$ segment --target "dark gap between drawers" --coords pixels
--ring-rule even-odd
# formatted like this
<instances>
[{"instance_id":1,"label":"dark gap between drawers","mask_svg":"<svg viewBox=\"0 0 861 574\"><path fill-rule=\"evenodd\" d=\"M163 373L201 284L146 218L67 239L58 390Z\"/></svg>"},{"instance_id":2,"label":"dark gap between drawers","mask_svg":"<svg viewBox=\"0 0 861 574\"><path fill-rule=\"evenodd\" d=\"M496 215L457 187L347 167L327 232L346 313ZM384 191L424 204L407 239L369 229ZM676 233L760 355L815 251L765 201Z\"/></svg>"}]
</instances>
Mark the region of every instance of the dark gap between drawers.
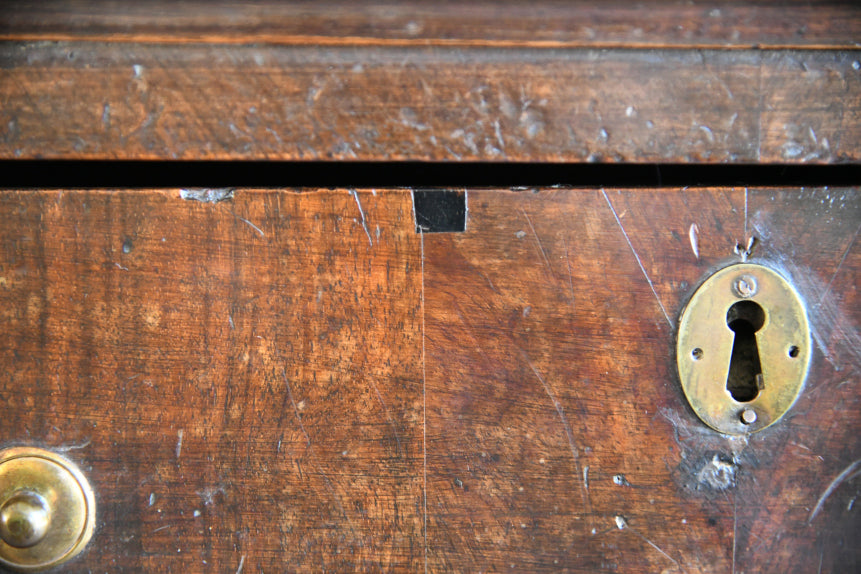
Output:
<instances>
[{"instance_id":1,"label":"dark gap between drawers","mask_svg":"<svg viewBox=\"0 0 861 574\"><path fill-rule=\"evenodd\" d=\"M59 160L2 160L0 164L0 187L9 189L32 188L124 188L128 189L192 187L207 188L246 187L281 188L443 188L494 187L509 188L554 186L627 188L739 186L834 186L857 185L861 180L861 166L852 164L807 166L803 165L587 164L513 163L375 162L171 161L81 161Z\"/></svg>"}]
</instances>

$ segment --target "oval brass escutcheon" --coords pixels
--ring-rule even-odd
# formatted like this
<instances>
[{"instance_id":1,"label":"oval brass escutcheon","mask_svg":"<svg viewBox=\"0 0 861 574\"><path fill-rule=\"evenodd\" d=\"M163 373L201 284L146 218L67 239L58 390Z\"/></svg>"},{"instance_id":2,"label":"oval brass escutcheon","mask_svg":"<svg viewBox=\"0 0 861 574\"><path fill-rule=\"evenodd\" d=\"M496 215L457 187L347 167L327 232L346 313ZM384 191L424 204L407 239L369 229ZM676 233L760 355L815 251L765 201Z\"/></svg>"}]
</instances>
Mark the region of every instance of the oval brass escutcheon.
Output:
<instances>
[{"instance_id":1,"label":"oval brass escutcheon","mask_svg":"<svg viewBox=\"0 0 861 574\"><path fill-rule=\"evenodd\" d=\"M95 496L87 480L72 462L57 454L39 448L19 447L0 451L0 566L13 570L27 572L42 571L62 564L78 554L87 544L93 533L95 525Z\"/></svg>"},{"instance_id":2,"label":"oval brass escutcheon","mask_svg":"<svg viewBox=\"0 0 861 574\"><path fill-rule=\"evenodd\" d=\"M677 365L684 393L696 414L711 428L726 434L739 435L761 430L775 423L790 409L802 390L809 368L812 352L811 334L804 305L796 291L779 273L763 265L744 263L722 269L707 279L697 290L682 313L677 343Z\"/></svg>"}]
</instances>

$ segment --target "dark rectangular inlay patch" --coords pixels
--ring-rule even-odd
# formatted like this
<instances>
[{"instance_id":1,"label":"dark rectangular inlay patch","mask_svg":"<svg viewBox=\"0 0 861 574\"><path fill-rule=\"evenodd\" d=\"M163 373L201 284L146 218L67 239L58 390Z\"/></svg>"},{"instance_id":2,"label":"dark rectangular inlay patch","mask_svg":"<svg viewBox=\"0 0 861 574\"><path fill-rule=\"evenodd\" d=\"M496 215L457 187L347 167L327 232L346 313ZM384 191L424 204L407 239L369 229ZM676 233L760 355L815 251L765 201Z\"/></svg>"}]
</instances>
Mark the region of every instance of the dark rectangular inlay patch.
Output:
<instances>
[{"instance_id":1,"label":"dark rectangular inlay patch","mask_svg":"<svg viewBox=\"0 0 861 574\"><path fill-rule=\"evenodd\" d=\"M416 233L451 232L464 232L466 227L466 192L449 190L414 190L413 195L416 229Z\"/></svg>"}]
</instances>

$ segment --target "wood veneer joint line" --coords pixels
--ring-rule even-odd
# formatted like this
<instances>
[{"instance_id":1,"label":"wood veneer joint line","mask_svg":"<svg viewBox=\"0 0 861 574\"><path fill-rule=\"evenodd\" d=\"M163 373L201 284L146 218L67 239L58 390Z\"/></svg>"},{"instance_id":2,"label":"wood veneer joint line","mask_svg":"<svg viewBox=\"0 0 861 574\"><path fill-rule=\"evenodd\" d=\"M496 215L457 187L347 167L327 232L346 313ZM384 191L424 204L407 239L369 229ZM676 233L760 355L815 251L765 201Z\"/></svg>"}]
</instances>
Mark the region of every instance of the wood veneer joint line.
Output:
<instances>
[{"instance_id":1,"label":"wood veneer joint line","mask_svg":"<svg viewBox=\"0 0 861 574\"><path fill-rule=\"evenodd\" d=\"M421 304L422 326L422 388L423 404L422 408L423 416L423 432L422 436L423 466L423 517L424 551L424 569L426 574L428 571L428 540L427 517L427 448L426 444L427 412L426 387L425 317L425 296L424 263L425 258L424 247L424 233L420 228L421 281Z\"/></svg>"}]
</instances>

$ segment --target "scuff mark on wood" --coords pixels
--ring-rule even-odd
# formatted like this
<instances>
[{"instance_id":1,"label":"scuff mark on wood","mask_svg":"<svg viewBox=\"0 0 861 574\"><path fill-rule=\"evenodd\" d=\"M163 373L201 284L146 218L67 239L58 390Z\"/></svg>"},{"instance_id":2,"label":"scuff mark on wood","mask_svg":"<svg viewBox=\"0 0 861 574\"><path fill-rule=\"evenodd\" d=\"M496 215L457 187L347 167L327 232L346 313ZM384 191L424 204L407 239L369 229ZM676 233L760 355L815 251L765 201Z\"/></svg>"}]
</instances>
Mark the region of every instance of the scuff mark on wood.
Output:
<instances>
[{"instance_id":1,"label":"scuff mark on wood","mask_svg":"<svg viewBox=\"0 0 861 574\"><path fill-rule=\"evenodd\" d=\"M373 246L373 242L366 219L366 218L358 193L354 188L348 191L354 198L356 202L359 212L361 218L360 222L368 239L370 246Z\"/></svg>"},{"instance_id":2,"label":"scuff mark on wood","mask_svg":"<svg viewBox=\"0 0 861 574\"><path fill-rule=\"evenodd\" d=\"M697 260L699 260L698 239L698 228L696 223L692 223L689 229L689 238L692 250Z\"/></svg>"},{"instance_id":3,"label":"scuff mark on wood","mask_svg":"<svg viewBox=\"0 0 861 574\"><path fill-rule=\"evenodd\" d=\"M218 494L224 494L225 490L221 485L216 487L208 487L195 493L203 500L205 506L211 506L215 503L215 499Z\"/></svg>"},{"instance_id":4,"label":"scuff mark on wood","mask_svg":"<svg viewBox=\"0 0 861 574\"><path fill-rule=\"evenodd\" d=\"M205 203L217 203L228 200L232 200L234 196L234 188L184 188L180 190L180 198L187 200L193 200Z\"/></svg>"},{"instance_id":5,"label":"scuff mark on wood","mask_svg":"<svg viewBox=\"0 0 861 574\"><path fill-rule=\"evenodd\" d=\"M177 460L180 458L182 448L184 431L180 429L177 434L178 439L176 445L175 452Z\"/></svg>"},{"instance_id":6,"label":"scuff mark on wood","mask_svg":"<svg viewBox=\"0 0 861 574\"><path fill-rule=\"evenodd\" d=\"M700 484L719 491L726 490L735 486L735 480L737 467L733 463L722 460L716 453L710 461L705 464L697 474L697 479Z\"/></svg>"},{"instance_id":7,"label":"scuff mark on wood","mask_svg":"<svg viewBox=\"0 0 861 574\"><path fill-rule=\"evenodd\" d=\"M808 312L811 335L827 361L838 371L844 370L844 365L840 365L838 354L847 358L851 367L861 371L861 335L851 319L834 298L830 296L828 287L809 268L800 266L788 254L778 251L774 246L772 224L767 221L763 213L757 213L752 218L751 227L763 241L763 248L768 248L762 257L762 262L778 270L798 291L802 298L808 302L817 302ZM835 272L841 268L839 264ZM854 237L849 243L855 242ZM834 279L833 274L830 283Z\"/></svg>"}]
</instances>

